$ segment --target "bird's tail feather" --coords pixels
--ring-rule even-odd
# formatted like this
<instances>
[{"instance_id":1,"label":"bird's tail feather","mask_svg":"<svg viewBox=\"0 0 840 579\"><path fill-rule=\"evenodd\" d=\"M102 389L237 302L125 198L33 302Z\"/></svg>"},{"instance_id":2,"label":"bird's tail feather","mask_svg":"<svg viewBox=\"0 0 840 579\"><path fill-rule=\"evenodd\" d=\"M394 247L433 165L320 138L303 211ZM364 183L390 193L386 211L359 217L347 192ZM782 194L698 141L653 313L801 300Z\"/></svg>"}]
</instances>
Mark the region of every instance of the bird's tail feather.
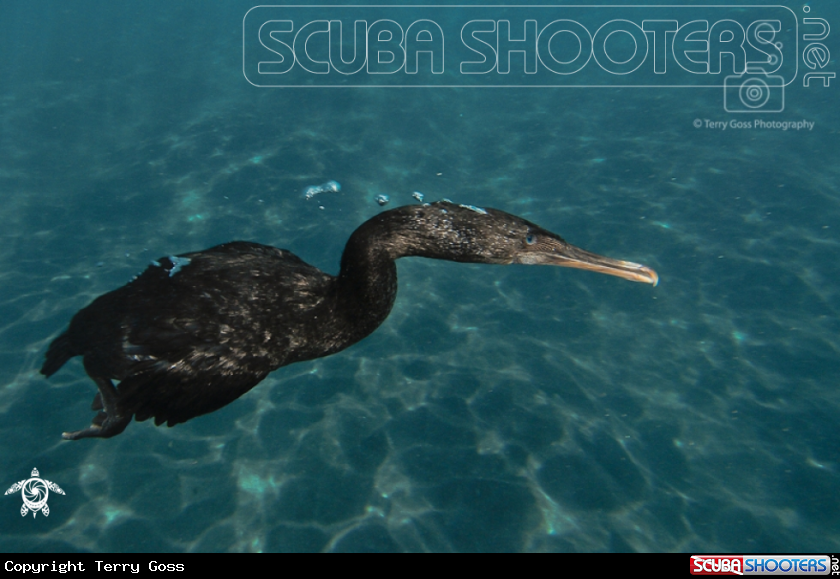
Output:
<instances>
[{"instance_id":1,"label":"bird's tail feather","mask_svg":"<svg viewBox=\"0 0 840 579\"><path fill-rule=\"evenodd\" d=\"M56 372L71 358L77 354L73 350L71 341L66 332L53 341L49 347L46 355L46 359L40 371L44 375L48 377L52 375Z\"/></svg>"}]
</instances>

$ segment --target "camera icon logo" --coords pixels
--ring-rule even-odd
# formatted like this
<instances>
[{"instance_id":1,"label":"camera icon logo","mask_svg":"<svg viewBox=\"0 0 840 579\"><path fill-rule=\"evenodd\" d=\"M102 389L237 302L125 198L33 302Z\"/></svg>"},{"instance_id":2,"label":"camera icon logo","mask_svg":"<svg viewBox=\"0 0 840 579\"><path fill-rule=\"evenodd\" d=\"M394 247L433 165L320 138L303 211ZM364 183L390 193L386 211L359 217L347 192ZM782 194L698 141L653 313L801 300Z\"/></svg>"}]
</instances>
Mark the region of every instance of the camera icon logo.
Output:
<instances>
[{"instance_id":1,"label":"camera icon logo","mask_svg":"<svg viewBox=\"0 0 840 579\"><path fill-rule=\"evenodd\" d=\"M726 112L735 113L776 113L784 111L784 90L785 82L783 76L767 74L763 69L748 66L746 72L740 75L731 75L724 78L724 108Z\"/></svg>"}]
</instances>

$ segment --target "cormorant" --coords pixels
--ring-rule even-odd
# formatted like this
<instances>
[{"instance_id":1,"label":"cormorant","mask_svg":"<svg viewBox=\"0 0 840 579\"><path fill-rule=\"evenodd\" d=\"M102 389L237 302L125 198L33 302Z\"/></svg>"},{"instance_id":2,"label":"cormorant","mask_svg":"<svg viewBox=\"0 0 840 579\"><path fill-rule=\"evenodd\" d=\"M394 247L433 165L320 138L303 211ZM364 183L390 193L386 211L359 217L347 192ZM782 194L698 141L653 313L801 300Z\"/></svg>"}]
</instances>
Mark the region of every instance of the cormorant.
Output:
<instances>
[{"instance_id":1,"label":"cormorant","mask_svg":"<svg viewBox=\"0 0 840 579\"><path fill-rule=\"evenodd\" d=\"M171 426L219 409L249 391L273 371L285 365L334 354L363 339L381 325L392 309L397 291L396 258L416 256L460 262L498 264L546 264L585 269L656 285L659 276L647 266L603 257L575 247L557 235L521 218L498 210L439 202L430 204L404 206L378 214L361 225L346 243L337 277L326 274L285 250L243 241L230 242L201 251L158 259L130 283L99 297L73 317L68 329L50 344L41 373L50 377L74 356L83 356L84 369L99 388L91 409L99 411L87 429L62 434L64 438L111 437L122 432L134 416L139 422L153 417L157 426L165 422Z\"/></svg>"}]
</instances>

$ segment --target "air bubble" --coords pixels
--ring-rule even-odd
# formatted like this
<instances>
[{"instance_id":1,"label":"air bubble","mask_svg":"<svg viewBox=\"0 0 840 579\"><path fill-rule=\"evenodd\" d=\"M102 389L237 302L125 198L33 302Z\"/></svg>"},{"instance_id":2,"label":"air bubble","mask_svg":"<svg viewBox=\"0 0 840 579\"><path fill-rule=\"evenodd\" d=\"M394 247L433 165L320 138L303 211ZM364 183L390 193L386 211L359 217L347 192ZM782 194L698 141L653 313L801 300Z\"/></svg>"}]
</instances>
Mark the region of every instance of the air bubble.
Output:
<instances>
[{"instance_id":1,"label":"air bubble","mask_svg":"<svg viewBox=\"0 0 840 579\"><path fill-rule=\"evenodd\" d=\"M376 202L381 206L383 206L387 204L390 200L389 196L382 194L381 194L376 197Z\"/></svg>"},{"instance_id":2,"label":"air bubble","mask_svg":"<svg viewBox=\"0 0 840 579\"><path fill-rule=\"evenodd\" d=\"M308 200L313 198L320 193L331 192L335 193L341 191L341 185L336 181L332 180L323 184L315 186L308 186L303 191L303 197Z\"/></svg>"},{"instance_id":3,"label":"air bubble","mask_svg":"<svg viewBox=\"0 0 840 579\"><path fill-rule=\"evenodd\" d=\"M476 206L470 205L459 205L459 207L473 211L482 215L486 215L487 211L482 208Z\"/></svg>"},{"instance_id":4,"label":"air bubble","mask_svg":"<svg viewBox=\"0 0 840 579\"><path fill-rule=\"evenodd\" d=\"M169 277L173 276L180 271L182 267L187 265L191 262L191 258L173 256L169 256L168 259L173 265L172 269L169 272Z\"/></svg>"}]
</instances>

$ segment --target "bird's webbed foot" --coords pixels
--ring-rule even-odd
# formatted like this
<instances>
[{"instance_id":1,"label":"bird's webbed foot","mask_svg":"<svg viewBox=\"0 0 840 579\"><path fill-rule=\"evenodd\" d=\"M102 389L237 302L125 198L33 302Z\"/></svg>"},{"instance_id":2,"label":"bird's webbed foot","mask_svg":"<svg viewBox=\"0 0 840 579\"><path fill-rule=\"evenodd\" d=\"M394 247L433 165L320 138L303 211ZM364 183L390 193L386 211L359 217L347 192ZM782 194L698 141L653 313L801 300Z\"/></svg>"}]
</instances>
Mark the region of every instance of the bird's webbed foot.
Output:
<instances>
[{"instance_id":1,"label":"bird's webbed foot","mask_svg":"<svg viewBox=\"0 0 840 579\"><path fill-rule=\"evenodd\" d=\"M123 432L131 420L131 414L126 415L121 411L119 401L119 394L109 378L93 378L98 387L99 391L94 399L92 406L92 410L100 410L93 420L88 428L78 431L62 433L62 437L66 440L75 440L94 437L107 438L114 436Z\"/></svg>"}]
</instances>

